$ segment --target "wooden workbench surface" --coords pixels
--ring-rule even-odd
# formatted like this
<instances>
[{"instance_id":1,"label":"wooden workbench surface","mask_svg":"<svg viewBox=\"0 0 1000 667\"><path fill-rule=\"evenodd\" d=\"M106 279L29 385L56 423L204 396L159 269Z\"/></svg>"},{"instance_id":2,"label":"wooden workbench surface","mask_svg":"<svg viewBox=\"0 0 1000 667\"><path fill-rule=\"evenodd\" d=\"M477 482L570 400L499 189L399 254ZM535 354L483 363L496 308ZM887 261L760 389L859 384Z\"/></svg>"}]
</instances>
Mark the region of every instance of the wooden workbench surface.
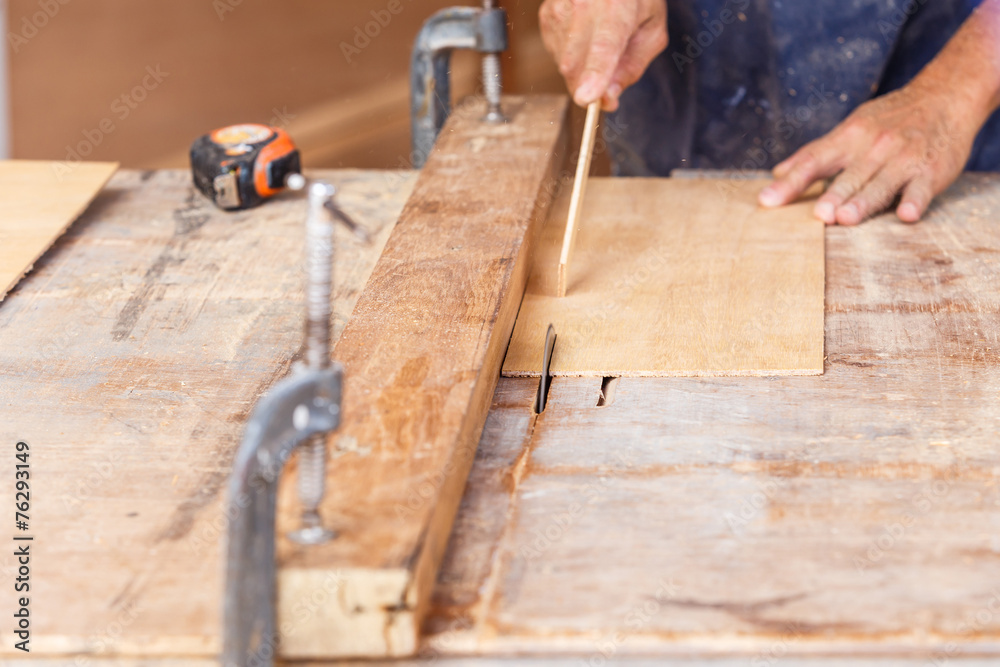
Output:
<instances>
[{"instance_id":1,"label":"wooden workbench surface","mask_svg":"<svg viewBox=\"0 0 1000 667\"><path fill-rule=\"evenodd\" d=\"M904 226L889 215L856 228L827 229L826 374L811 378L621 379L606 407L597 407L601 380L556 378L545 413L532 415L535 381L501 378L440 577L424 648L429 657L476 655L492 665L513 654L563 655L571 665L636 654L742 654L768 663L786 654L940 651L950 659L1000 651L1000 366L1000 225L1000 177L966 175L919 226ZM283 199L249 213L223 214L193 193L184 172L120 172L92 207L0 307L0 399L3 442L30 441L34 473L33 656L87 652L95 666L114 656L170 656L201 665L219 649L222 490L242 425L256 398L286 372L301 343L301 203ZM342 187L342 205L378 234L375 246L345 245L337 284L338 332L413 184L412 174L332 171L328 176ZM10 497L11 475L1 476L0 494ZM12 595L0 595L0 614L7 617ZM2 554L0 568L6 581L13 559ZM0 656L13 657L7 633Z\"/></svg>"},{"instance_id":2,"label":"wooden workbench surface","mask_svg":"<svg viewBox=\"0 0 1000 667\"><path fill-rule=\"evenodd\" d=\"M258 397L287 372L303 342L305 201L284 196L250 212L223 213L192 188L189 171L119 172L89 208L0 305L0 443L9 467L0 476L0 494L13 503L14 444L20 440L30 443L33 483L31 532L35 533L32 590L32 655L62 654L210 656L220 651L224 519L223 492L243 427ZM337 233L334 333L338 337L414 183L411 172L323 172L340 188L339 203L372 232L376 242L366 248L343 229ZM15 563L12 547L0 549L0 572L5 583ZM0 594L0 617L12 618L14 595ZM0 657L16 655L5 626Z\"/></svg>"},{"instance_id":3,"label":"wooden workbench surface","mask_svg":"<svg viewBox=\"0 0 1000 667\"><path fill-rule=\"evenodd\" d=\"M826 257L825 375L799 378L621 378L610 406L598 407L601 379L554 378L546 411L536 418L530 413L537 382L501 379L441 574L430 647L441 652L510 653L527 651L622 655L635 652L717 654L740 652L766 659L773 654L941 651L948 656L1000 652L1000 298L1000 176L965 175L919 225L902 225L891 214L857 227L828 227Z\"/></svg>"}]
</instances>

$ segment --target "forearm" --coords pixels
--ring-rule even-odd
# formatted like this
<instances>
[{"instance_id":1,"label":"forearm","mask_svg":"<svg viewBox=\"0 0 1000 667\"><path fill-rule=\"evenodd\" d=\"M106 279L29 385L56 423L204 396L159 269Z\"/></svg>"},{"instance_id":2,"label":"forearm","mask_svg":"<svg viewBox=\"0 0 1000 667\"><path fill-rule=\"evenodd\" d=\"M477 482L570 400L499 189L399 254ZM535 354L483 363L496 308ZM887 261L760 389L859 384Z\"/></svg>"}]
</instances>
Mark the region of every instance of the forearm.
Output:
<instances>
[{"instance_id":1,"label":"forearm","mask_svg":"<svg viewBox=\"0 0 1000 667\"><path fill-rule=\"evenodd\" d=\"M911 84L914 89L948 97L951 104L958 112L958 116L968 118L977 130L1000 105L1000 0L985 0L973 13L935 58L920 73Z\"/></svg>"}]
</instances>

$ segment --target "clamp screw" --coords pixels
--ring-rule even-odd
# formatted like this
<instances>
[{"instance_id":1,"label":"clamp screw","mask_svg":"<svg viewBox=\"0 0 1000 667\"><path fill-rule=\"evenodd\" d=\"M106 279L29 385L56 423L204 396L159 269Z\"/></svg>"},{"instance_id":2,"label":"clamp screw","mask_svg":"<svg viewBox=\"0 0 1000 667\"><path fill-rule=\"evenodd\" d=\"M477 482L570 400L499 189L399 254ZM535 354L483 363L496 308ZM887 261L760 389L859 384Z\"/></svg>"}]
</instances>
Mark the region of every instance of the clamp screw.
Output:
<instances>
[{"instance_id":1,"label":"clamp screw","mask_svg":"<svg viewBox=\"0 0 1000 667\"><path fill-rule=\"evenodd\" d=\"M485 53L482 60L482 81L487 107L487 111L483 121L491 123L505 123L506 119L502 112L501 103L502 83L500 58L498 53ZM483 0L483 10L492 10L495 6L494 0Z\"/></svg>"},{"instance_id":2,"label":"clamp screw","mask_svg":"<svg viewBox=\"0 0 1000 667\"><path fill-rule=\"evenodd\" d=\"M333 241L334 225L325 210L337 191L332 184L315 182L308 185L308 213L306 227L307 280L306 291L307 314L306 331L306 366L314 370L326 369L330 364L330 329L333 257ZM299 447L298 494L303 507L301 527L287 536L298 544L314 545L326 542L336 535L323 527L319 507L325 492L327 448L325 434L317 434Z\"/></svg>"}]
</instances>

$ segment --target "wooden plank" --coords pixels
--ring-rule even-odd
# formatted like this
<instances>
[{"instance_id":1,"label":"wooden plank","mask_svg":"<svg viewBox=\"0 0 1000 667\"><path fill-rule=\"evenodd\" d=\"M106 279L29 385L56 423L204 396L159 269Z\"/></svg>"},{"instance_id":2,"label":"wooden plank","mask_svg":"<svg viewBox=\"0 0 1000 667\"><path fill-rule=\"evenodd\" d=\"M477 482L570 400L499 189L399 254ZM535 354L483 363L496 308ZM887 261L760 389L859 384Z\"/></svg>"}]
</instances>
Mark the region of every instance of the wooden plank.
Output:
<instances>
[{"instance_id":1,"label":"wooden plank","mask_svg":"<svg viewBox=\"0 0 1000 667\"><path fill-rule=\"evenodd\" d=\"M445 656L526 654L577 656L582 663L637 654L699 657L739 654L746 665L822 654L912 656L934 663L1000 654L1000 592L996 578L1000 528L1000 406L1000 228L1000 176L965 174L918 225L900 224L891 213L860 226L827 228L826 371L821 377L622 378L611 406L597 407L601 383L597 378L555 377L544 414L531 415L536 380L506 377L500 382L455 526L464 527L446 554L428 627L427 654Z\"/></svg>"},{"instance_id":2,"label":"wooden plank","mask_svg":"<svg viewBox=\"0 0 1000 667\"><path fill-rule=\"evenodd\" d=\"M763 181L592 178L570 275L569 294L560 298L551 283L563 228L562 203L553 207L504 365L505 376L538 376L541 364L541 349L547 327L553 323L558 336L550 370L555 375L604 376L777 375L820 375L823 369L823 300L824 278L823 224L812 216L810 200L773 210L760 209L755 200Z\"/></svg>"},{"instance_id":3,"label":"wooden plank","mask_svg":"<svg viewBox=\"0 0 1000 667\"><path fill-rule=\"evenodd\" d=\"M551 200L556 173L565 158L567 101L563 96L505 97L504 110L511 121L503 125L482 124L482 104L463 105L448 121L404 211L333 355L345 367L344 424L331 440L333 455L322 512L341 537L327 544L306 548L286 542L279 545L279 620L297 618L296 604L336 582L337 592L282 640L282 651L287 657L411 655L416 649L420 626L484 421L528 275L531 250ZM298 515L293 507L283 514L284 525L294 526Z\"/></svg>"},{"instance_id":4,"label":"wooden plank","mask_svg":"<svg viewBox=\"0 0 1000 667\"><path fill-rule=\"evenodd\" d=\"M35 262L82 212L117 169L118 164L97 162L68 164L44 161L2 160L0 164L0 228L0 301L11 290Z\"/></svg>"},{"instance_id":5,"label":"wooden plank","mask_svg":"<svg viewBox=\"0 0 1000 667\"><path fill-rule=\"evenodd\" d=\"M576 171L570 198L569 206L559 261L557 277L558 285L557 297L566 296L568 268L584 201L600 114L600 103L596 101L588 106L584 122L584 127Z\"/></svg>"},{"instance_id":6,"label":"wooden plank","mask_svg":"<svg viewBox=\"0 0 1000 667\"><path fill-rule=\"evenodd\" d=\"M247 416L261 394L286 372L302 346L305 201L285 194L252 211L225 214L193 189L189 170L162 172L119 171L76 224L60 239L0 307L0 452L13 462L14 444L21 439L31 444L32 506L31 657L61 657L62 664L81 664L117 656L187 656L215 660L220 648L225 522L223 493ZM375 237L372 246L362 245L350 232L338 229L334 289L334 334L338 336L372 270L416 179L412 172L313 172L338 186L338 203ZM0 581L11 582L17 565L13 548L0 549ZM0 663L24 654L14 650L9 627L0 643ZM14 479L12 468L0 475L0 495L13 499ZM0 616L13 619L15 595L0 595Z\"/></svg>"}]
</instances>

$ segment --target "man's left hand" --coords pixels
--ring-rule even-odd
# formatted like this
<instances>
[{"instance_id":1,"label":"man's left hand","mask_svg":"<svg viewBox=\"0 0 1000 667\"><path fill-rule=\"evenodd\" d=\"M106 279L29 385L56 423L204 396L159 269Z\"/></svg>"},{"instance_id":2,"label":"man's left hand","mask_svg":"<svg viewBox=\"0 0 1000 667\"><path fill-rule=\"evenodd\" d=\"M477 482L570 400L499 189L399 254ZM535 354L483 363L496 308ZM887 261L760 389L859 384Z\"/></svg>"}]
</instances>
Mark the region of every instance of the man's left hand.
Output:
<instances>
[{"instance_id":1,"label":"man's left hand","mask_svg":"<svg viewBox=\"0 0 1000 667\"><path fill-rule=\"evenodd\" d=\"M828 134L806 145L773 169L774 181L759 194L759 202L766 207L782 206L796 199L815 181L837 176L814 206L814 215L828 224L854 225L889 208L900 195L895 214L904 222L917 222L932 200L955 180L966 165L979 124L968 112L963 112L961 101L941 91L930 90L914 83L863 104Z\"/></svg>"}]
</instances>

